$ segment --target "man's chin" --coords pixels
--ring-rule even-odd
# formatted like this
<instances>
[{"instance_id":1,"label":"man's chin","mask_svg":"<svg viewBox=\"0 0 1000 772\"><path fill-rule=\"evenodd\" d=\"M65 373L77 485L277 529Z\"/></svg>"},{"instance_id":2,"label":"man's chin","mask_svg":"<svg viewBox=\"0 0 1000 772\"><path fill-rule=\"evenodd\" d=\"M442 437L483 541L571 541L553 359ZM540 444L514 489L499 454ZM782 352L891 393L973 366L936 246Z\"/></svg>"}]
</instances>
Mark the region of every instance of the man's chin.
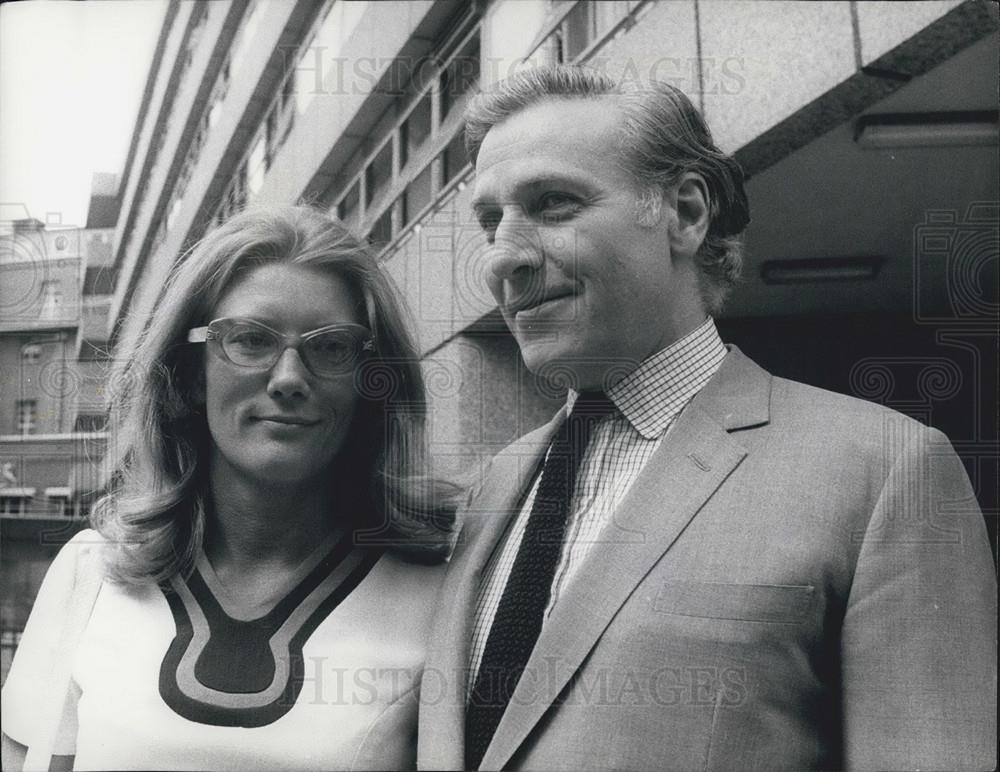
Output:
<instances>
[{"instance_id":1,"label":"man's chin","mask_svg":"<svg viewBox=\"0 0 1000 772\"><path fill-rule=\"evenodd\" d=\"M577 391L594 389L606 391L617 382L634 371L640 362L632 358L603 356L551 342L531 341L522 344L519 339L521 355L526 367L537 377L544 380L554 391L572 388Z\"/></svg>"},{"instance_id":2,"label":"man's chin","mask_svg":"<svg viewBox=\"0 0 1000 772\"><path fill-rule=\"evenodd\" d=\"M584 386L583 381L584 375L589 369L590 358L583 355L578 355L562 346L551 342L529 342L520 345L521 354L526 366L534 375L543 380L555 390L562 391L569 388L578 390Z\"/></svg>"}]
</instances>

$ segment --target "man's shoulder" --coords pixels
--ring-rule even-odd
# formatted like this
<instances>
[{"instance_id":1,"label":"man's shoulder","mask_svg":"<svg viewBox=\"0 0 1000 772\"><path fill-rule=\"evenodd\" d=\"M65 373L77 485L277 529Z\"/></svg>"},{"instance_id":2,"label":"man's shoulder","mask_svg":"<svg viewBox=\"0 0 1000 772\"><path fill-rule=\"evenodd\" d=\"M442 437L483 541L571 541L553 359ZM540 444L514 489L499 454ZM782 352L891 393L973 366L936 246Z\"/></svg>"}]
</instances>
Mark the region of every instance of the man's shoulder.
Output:
<instances>
[{"instance_id":1,"label":"man's shoulder","mask_svg":"<svg viewBox=\"0 0 1000 772\"><path fill-rule=\"evenodd\" d=\"M937 430L888 406L784 378L774 377L771 395L770 428L774 437L814 438L813 448L825 447L824 455L852 454L860 458L881 457L901 453L907 448L935 445L940 447L951 446L946 437Z\"/></svg>"},{"instance_id":2,"label":"man's shoulder","mask_svg":"<svg viewBox=\"0 0 1000 772\"><path fill-rule=\"evenodd\" d=\"M862 398L849 395L774 375L771 396L772 409L778 416L799 413L810 415L817 420L834 420L846 418L854 422L864 424L872 423L881 425L887 420L898 420L914 425L923 425L916 420L888 406Z\"/></svg>"}]
</instances>

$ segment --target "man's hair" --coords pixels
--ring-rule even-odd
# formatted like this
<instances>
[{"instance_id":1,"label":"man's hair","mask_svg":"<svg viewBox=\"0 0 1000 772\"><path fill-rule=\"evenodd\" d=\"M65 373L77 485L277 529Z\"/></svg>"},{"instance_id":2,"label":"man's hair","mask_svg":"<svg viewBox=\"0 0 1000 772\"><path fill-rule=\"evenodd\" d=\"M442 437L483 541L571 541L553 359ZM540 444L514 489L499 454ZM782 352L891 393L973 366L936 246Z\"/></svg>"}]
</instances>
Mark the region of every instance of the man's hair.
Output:
<instances>
[{"instance_id":1,"label":"man's hair","mask_svg":"<svg viewBox=\"0 0 1000 772\"><path fill-rule=\"evenodd\" d=\"M743 172L735 160L718 149L702 116L679 89L658 81L616 80L604 73L584 67L565 65L524 69L476 96L466 110L465 142L469 157L474 167L482 144L490 128L530 106L555 99L594 99L615 97L623 112L623 121L620 148L626 168L635 178L647 207L659 200L658 192L676 183L685 173L694 172L702 176L708 189L709 227L697 257L701 296L709 313L717 313L739 276L742 265L742 233L750 219Z\"/></svg>"},{"instance_id":2,"label":"man's hair","mask_svg":"<svg viewBox=\"0 0 1000 772\"><path fill-rule=\"evenodd\" d=\"M354 536L389 546L416 559L442 559L449 550L456 489L424 472L426 394L418 354L409 332L406 308L388 276L379 267L372 252L339 221L307 206L256 209L238 214L210 232L175 265L141 333L116 352L116 365L109 380L109 446L105 461L105 492L92 513L93 524L116 548L108 566L111 577L126 583L160 582L191 571L207 526L206 468L210 437L198 385L204 378L204 348L186 344L188 329L207 324L221 297L248 271L267 263L303 266L322 271L347 283L359 317L365 320L375 339L376 352L354 374L359 398L345 445L333 463L329 477L354 521L342 525L356 528Z\"/></svg>"}]
</instances>

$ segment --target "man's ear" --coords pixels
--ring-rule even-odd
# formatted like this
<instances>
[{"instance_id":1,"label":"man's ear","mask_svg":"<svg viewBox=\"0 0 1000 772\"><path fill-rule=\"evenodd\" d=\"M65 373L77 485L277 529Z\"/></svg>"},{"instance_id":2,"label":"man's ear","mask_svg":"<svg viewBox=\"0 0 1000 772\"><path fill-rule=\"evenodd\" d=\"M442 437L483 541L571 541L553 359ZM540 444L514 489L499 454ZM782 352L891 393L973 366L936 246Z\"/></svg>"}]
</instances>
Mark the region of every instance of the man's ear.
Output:
<instances>
[{"instance_id":1,"label":"man's ear","mask_svg":"<svg viewBox=\"0 0 1000 772\"><path fill-rule=\"evenodd\" d=\"M698 173L688 172L669 191L670 204L676 212L675 227L671 229L670 238L671 254L677 256L693 257L699 250L707 234L710 220L709 197L706 183Z\"/></svg>"}]
</instances>

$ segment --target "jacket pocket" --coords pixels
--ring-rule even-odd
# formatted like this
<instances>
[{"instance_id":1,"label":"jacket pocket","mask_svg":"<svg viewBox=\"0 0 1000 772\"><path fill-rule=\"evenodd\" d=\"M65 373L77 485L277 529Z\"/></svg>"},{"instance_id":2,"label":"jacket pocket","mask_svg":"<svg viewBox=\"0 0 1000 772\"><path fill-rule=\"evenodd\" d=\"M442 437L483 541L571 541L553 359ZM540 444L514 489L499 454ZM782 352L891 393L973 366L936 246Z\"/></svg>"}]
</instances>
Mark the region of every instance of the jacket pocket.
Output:
<instances>
[{"instance_id":1,"label":"jacket pocket","mask_svg":"<svg viewBox=\"0 0 1000 772\"><path fill-rule=\"evenodd\" d=\"M778 585L702 582L668 581L663 584L653 604L654 611L681 616L784 624L798 624L804 620L813 604L815 589L812 585Z\"/></svg>"}]
</instances>

